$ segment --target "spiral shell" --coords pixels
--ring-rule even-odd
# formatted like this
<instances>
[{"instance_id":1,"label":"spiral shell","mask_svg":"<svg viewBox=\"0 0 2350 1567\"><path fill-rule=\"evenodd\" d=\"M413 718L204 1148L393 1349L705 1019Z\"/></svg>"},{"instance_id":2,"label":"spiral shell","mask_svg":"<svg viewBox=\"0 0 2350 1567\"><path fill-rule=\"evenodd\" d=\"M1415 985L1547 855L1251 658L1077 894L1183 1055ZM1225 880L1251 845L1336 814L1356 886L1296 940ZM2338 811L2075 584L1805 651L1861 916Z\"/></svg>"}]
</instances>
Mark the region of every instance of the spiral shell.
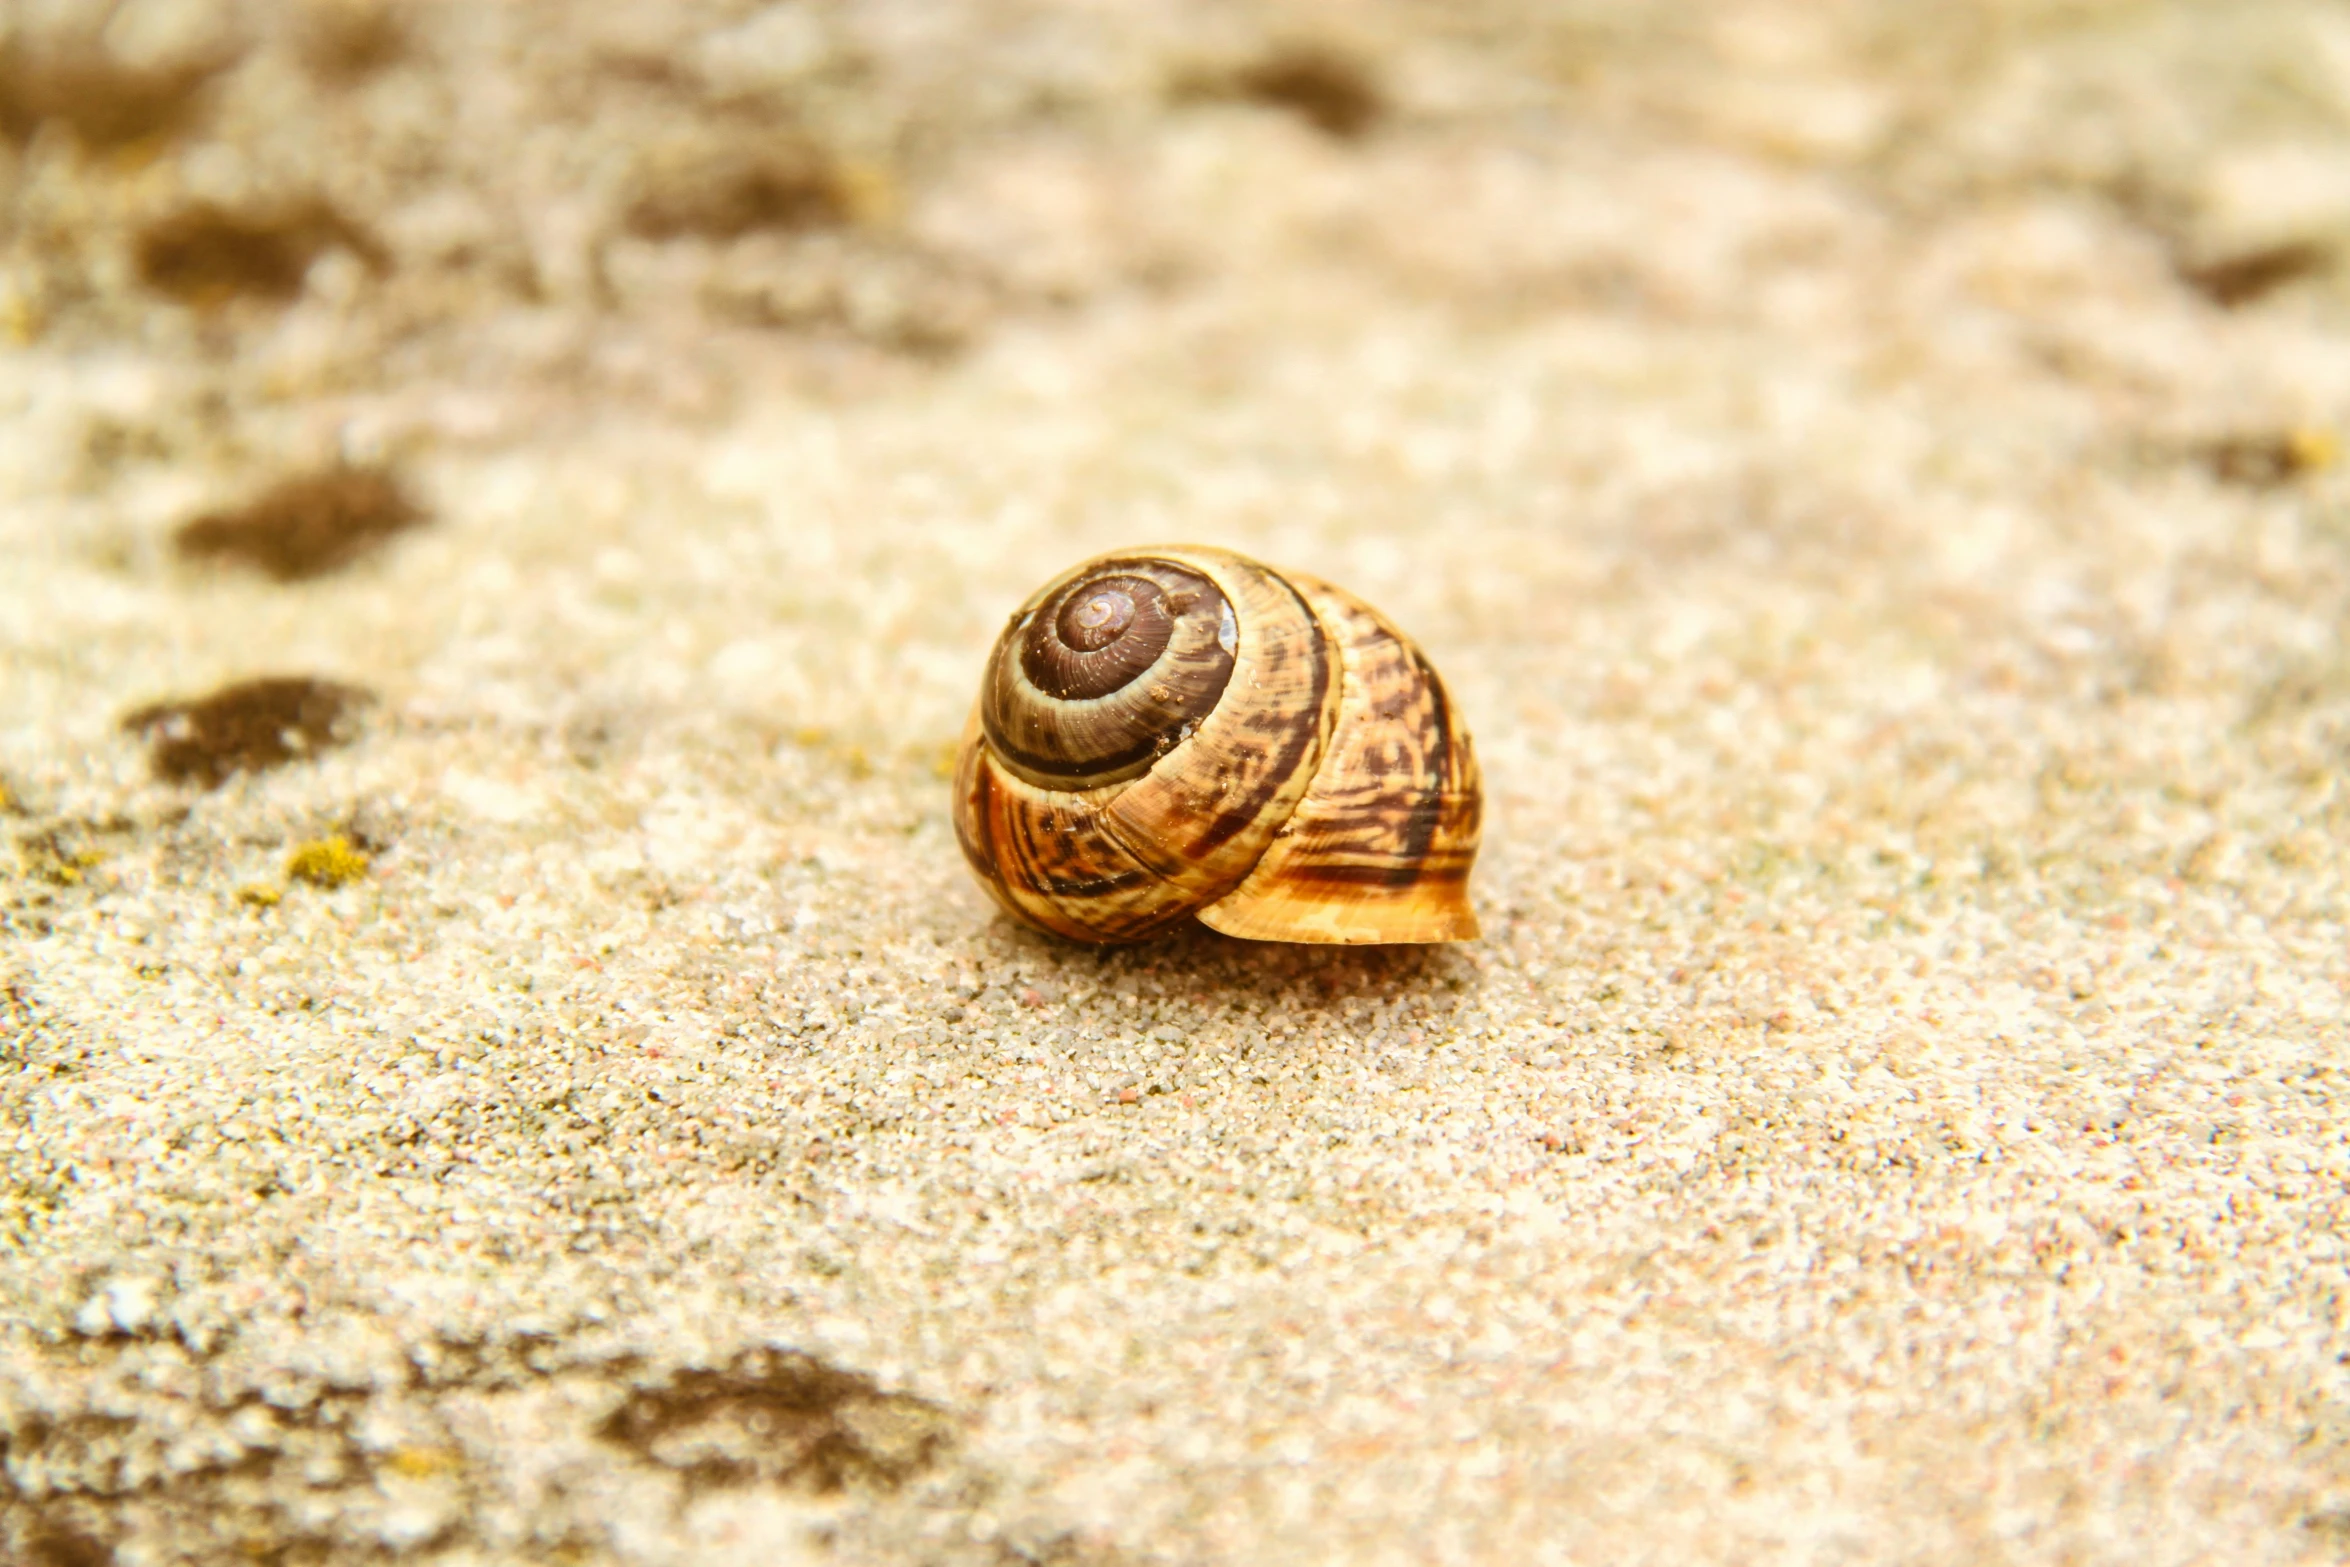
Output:
<instances>
[{"instance_id":1,"label":"spiral shell","mask_svg":"<svg viewBox=\"0 0 2350 1567\"><path fill-rule=\"evenodd\" d=\"M996 644L957 760L954 813L959 842L981 884L1014 918L1055 935L1092 943L1145 940L1192 918L1232 937L1313 943L1419 943L1473 939L1479 931L1466 895L1481 819L1479 774L1469 738L1425 656L1378 612L1333 585L1211 547L1179 546L1110 554L1079 564L1044 587L1017 612Z\"/></svg>"}]
</instances>

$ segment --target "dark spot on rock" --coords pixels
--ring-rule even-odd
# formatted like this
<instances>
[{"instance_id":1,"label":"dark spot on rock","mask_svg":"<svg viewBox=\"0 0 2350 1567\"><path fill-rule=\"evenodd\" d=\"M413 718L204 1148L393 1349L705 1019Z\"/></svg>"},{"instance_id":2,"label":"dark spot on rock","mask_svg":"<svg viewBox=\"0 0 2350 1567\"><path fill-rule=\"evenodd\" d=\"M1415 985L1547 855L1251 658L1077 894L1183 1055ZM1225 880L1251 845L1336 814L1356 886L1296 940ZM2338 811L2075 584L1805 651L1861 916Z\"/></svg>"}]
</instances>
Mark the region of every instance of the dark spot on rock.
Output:
<instances>
[{"instance_id":1,"label":"dark spot on rock","mask_svg":"<svg viewBox=\"0 0 2350 1567\"><path fill-rule=\"evenodd\" d=\"M298 55L311 74L325 83L346 84L373 75L401 61L408 53L412 42L405 20L396 6L381 0L315 0L298 25L294 38Z\"/></svg>"},{"instance_id":2,"label":"dark spot on rock","mask_svg":"<svg viewBox=\"0 0 2350 1567\"><path fill-rule=\"evenodd\" d=\"M1297 44L1278 48L1257 60L1226 72L1193 78L1183 84L1183 96L1246 101L1295 113L1324 133L1340 139L1354 139L1370 131L1388 110L1386 98L1366 63L1324 44Z\"/></svg>"},{"instance_id":3,"label":"dark spot on rock","mask_svg":"<svg viewBox=\"0 0 2350 1567\"><path fill-rule=\"evenodd\" d=\"M625 220L630 231L650 239L669 239L692 235L728 240L762 230L801 230L841 225L853 217L852 192L837 165L817 149L787 143L776 146L707 148L653 159L640 174Z\"/></svg>"},{"instance_id":4,"label":"dark spot on rock","mask_svg":"<svg viewBox=\"0 0 2350 1567\"><path fill-rule=\"evenodd\" d=\"M2292 241L2203 260L2181 260L2177 269L2182 279L2213 302L2227 309L2253 303L2282 287L2329 269L2333 260L2327 247L2312 241Z\"/></svg>"},{"instance_id":5,"label":"dark spot on rock","mask_svg":"<svg viewBox=\"0 0 2350 1567\"><path fill-rule=\"evenodd\" d=\"M100 415L90 419L83 431L83 458L91 468L104 472L135 462L160 459L170 456L170 444L159 431Z\"/></svg>"},{"instance_id":6,"label":"dark spot on rock","mask_svg":"<svg viewBox=\"0 0 2350 1567\"><path fill-rule=\"evenodd\" d=\"M67 1520L50 1518L37 1521L24 1540L25 1559L29 1567L111 1567L116 1555L111 1547L95 1535Z\"/></svg>"},{"instance_id":7,"label":"dark spot on rock","mask_svg":"<svg viewBox=\"0 0 2350 1567\"><path fill-rule=\"evenodd\" d=\"M601 53L594 62L596 72L612 81L667 91L686 92L694 88L695 78L667 55L655 52L621 49Z\"/></svg>"},{"instance_id":8,"label":"dark spot on rock","mask_svg":"<svg viewBox=\"0 0 2350 1567\"><path fill-rule=\"evenodd\" d=\"M279 582L303 581L341 569L427 519L393 472L376 467L338 466L286 478L240 505L198 516L179 526L173 538L178 553L188 560L225 561L258 569Z\"/></svg>"},{"instance_id":9,"label":"dark spot on rock","mask_svg":"<svg viewBox=\"0 0 2350 1567\"><path fill-rule=\"evenodd\" d=\"M299 293L311 264L328 248L348 249L378 273L389 269L389 256L380 243L328 203L312 200L235 211L209 202L197 202L150 224L136 239L135 262L140 279L154 290L191 306L213 307L241 295L283 303Z\"/></svg>"},{"instance_id":10,"label":"dark spot on rock","mask_svg":"<svg viewBox=\"0 0 2350 1567\"><path fill-rule=\"evenodd\" d=\"M0 45L0 136L21 143L43 124L59 124L85 146L102 149L176 137L188 129L201 112L206 88L234 59L222 53L158 68L132 68L113 59L95 44L86 42L44 50L14 44Z\"/></svg>"},{"instance_id":11,"label":"dark spot on rock","mask_svg":"<svg viewBox=\"0 0 2350 1567\"><path fill-rule=\"evenodd\" d=\"M2339 458L2339 444L2329 432L2313 428L2295 428L2279 432L2231 435L2206 443L2197 453L2214 477L2228 483L2263 488L2279 486L2331 466Z\"/></svg>"},{"instance_id":12,"label":"dark spot on rock","mask_svg":"<svg viewBox=\"0 0 2350 1567\"><path fill-rule=\"evenodd\" d=\"M309 677L263 677L229 685L191 701L158 703L136 710L122 719L123 730L147 737L154 773L163 780L216 787L238 771L260 771L300 759L346 742L351 736L350 720L372 697L358 688Z\"/></svg>"},{"instance_id":13,"label":"dark spot on rock","mask_svg":"<svg viewBox=\"0 0 2350 1567\"><path fill-rule=\"evenodd\" d=\"M2333 1544L2350 1547L2350 1506L2313 1512L2301 1518L2301 1527Z\"/></svg>"},{"instance_id":14,"label":"dark spot on rock","mask_svg":"<svg viewBox=\"0 0 2350 1567\"><path fill-rule=\"evenodd\" d=\"M872 1379L790 1351L754 1351L721 1369L683 1371L663 1385L633 1393L601 1424L598 1434L703 1486L758 1484L787 1485L827 1494L855 1484L891 1488L934 1464L954 1440L954 1424L944 1411L916 1397L884 1393Z\"/></svg>"}]
</instances>

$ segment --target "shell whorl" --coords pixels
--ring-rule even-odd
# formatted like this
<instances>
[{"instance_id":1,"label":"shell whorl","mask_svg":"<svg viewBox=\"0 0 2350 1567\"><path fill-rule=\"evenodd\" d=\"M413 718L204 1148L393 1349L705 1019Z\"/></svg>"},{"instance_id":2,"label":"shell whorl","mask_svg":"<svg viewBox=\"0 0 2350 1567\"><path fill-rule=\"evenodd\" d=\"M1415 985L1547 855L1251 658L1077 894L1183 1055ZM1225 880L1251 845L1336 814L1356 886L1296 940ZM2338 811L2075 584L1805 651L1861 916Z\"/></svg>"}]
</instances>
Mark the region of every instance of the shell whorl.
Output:
<instances>
[{"instance_id":1,"label":"shell whorl","mask_svg":"<svg viewBox=\"0 0 2350 1567\"><path fill-rule=\"evenodd\" d=\"M1476 934L1464 887L1478 832L1475 759L1432 670L1405 637L1358 600L1312 578L1285 575L1225 550L1178 546L1085 561L1045 586L1013 616L998 641L958 761L954 820L967 859L995 899L1023 922L1078 940L1145 939L1192 916L1239 937L1327 942L1456 940Z\"/></svg>"},{"instance_id":2,"label":"shell whorl","mask_svg":"<svg viewBox=\"0 0 2350 1567\"><path fill-rule=\"evenodd\" d=\"M1220 700L1233 670L1238 633L1231 605L1213 581L1172 561L1138 558L1097 562L1022 610L1001 638L981 700L980 719L989 744L1007 769L1031 783L1065 789L1097 788L1136 777L1189 735Z\"/></svg>"}]
</instances>

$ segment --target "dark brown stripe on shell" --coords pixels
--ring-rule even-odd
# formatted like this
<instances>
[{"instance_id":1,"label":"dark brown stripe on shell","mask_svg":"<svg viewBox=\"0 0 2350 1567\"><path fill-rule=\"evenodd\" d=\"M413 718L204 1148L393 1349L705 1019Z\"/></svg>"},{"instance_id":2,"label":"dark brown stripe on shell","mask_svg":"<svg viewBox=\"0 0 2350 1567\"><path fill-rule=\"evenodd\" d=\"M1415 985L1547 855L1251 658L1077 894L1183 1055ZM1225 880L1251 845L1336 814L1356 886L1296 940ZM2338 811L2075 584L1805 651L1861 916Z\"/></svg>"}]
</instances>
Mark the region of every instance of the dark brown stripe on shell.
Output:
<instances>
[{"instance_id":1,"label":"dark brown stripe on shell","mask_svg":"<svg viewBox=\"0 0 2350 1567\"><path fill-rule=\"evenodd\" d=\"M1390 873L1390 887L1407 887L1422 879L1420 868L1443 817L1443 797L1451 765L1449 713L1446 694L1435 671L1408 641L1404 646L1428 693L1432 738L1426 761L1430 783L1429 794L1410 811L1399 862Z\"/></svg>"},{"instance_id":2,"label":"dark brown stripe on shell","mask_svg":"<svg viewBox=\"0 0 2350 1567\"><path fill-rule=\"evenodd\" d=\"M1390 889L1400 889L1421 885L1460 884L1468 879L1471 867L1468 863L1450 865L1422 864L1400 867L1384 865L1337 865L1325 863L1304 862L1284 869L1280 876L1284 882L1328 886L1373 886Z\"/></svg>"},{"instance_id":3,"label":"dark brown stripe on shell","mask_svg":"<svg viewBox=\"0 0 2350 1567\"><path fill-rule=\"evenodd\" d=\"M1174 734L1147 733L1122 752L1072 761L1048 757L1016 745L990 725L986 734L990 744L1016 771L1043 780L1081 785L1088 779L1118 774L1170 749L1178 742Z\"/></svg>"},{"instance_id":4,"label":"dark brown stripe on shell","mask_svg":"<svg viewBox=\"0 0 2350 1567\"><path fill-rule=\"evenodd\" d=\"M1036 884L1039 889L1057 898L1091 898L1106 897L1144 883L1150 879L1144 871L1132 869L1108 875L1083 878L1067 878L1054 876L1039 869Z\"/></svg>"},{"instance_id":5,"label":"dark brown stripe on shell","mask_svg":"<svg viewBox=\"0 0 2350 1567\"><path fill-rule=\"evenodd\" d=\"M1001 885L1002 880L988 824L993 817L994 787L989 769L983 756L976 759L965 811L956 813L955 824L958 841L969 864L983 880ZM974 833L987 835L984 841Z\"/></svg>"},{"instance_id":6,"label":"dark brown stripe on shell","mask_svg":"<svg viewBox=\"0 0 2350 1567\"><path fill-rule=\"evenodd\" d=\"M1246 727L1280 733L1282 743L1247 797L1219 812L1195 841L1196 852L1205 853L1220 847L1255 822L1263 808L1289 780L1308 744L1322 740L1321 725L1330 675L1328 630L1293 586L1276 574L1267 574L1294 599L1316 633L1303 640L1311 666L1310 699L1303 711L1312 718L1311 727L1277 719L1253 718Z\"/></svg>"}]
</instances>

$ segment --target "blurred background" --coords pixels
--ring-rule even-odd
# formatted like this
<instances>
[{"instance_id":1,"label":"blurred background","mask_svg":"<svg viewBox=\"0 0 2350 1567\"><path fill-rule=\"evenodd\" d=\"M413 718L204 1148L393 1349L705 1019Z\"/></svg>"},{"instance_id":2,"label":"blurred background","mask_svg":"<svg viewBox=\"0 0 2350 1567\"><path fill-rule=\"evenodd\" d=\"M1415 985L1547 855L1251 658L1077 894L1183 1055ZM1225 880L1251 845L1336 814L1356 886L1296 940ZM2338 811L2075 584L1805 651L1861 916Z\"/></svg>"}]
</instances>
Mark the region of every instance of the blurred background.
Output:
<instances>
[{"instance_id":1,"label":"blurred background","mask_svg":"<svg viewBox=\"0 0 2350 1567\"><path fill-rule=\"evenodd\" d=\"M1440 313L1446 331L1488 335L1571 319L1798 329L1807 310L1881 325L1856 373L1903 382L1902 305L1961 276L1988 361L2030 313L2040 360L2104 361L2098 267L2160 271L2213 308L2321 311L2338 301L2337 247L2350 221L2350 40L2334 7L2027 0L1961 5L1727 3L1668 9L1591 4L1085 6L1022 3L455 5L359 0L12 0L0 25L0 168L7 214L0 315L18 374L68 354L162 377L137 406L80 408L79 480L134 485L159 465L297 462L329 426L348 454L388 462L446 442L478 447L625 399L651 420L724 421L779 382L848 399L896 389L1004 339L1191 306L1202 326L1186 365L1214 374L1218 291L1308 275L1322 311ZM2315 446L2224 458L2239 477L2290 469Z\"/></svg>"},{"instance_id":2,"label":"blurred background","mask_svg":"<svg viewBox=\"0 0 2350 1567\"><path fill-rule=\"evenodd\" d=\"M1430 633L1539 632L1556 652L1598 623L1568 607L1599 585L1655 632L1688 605L1623 587L1645 568L1725 571L1721 592L1831 619L1860 592L1912 626L2021 591L2007 478L2061 464L2079 481L2277 489L2323 475L2345 398L2338 250L2350 226L2350 24L2330 4L2019 0L1922 8L1898 3L1093 5L1035 3L532 4L10 0L0 30L0 342L11 557L63 571L44 615L145 583L196 607L116 705L274 654L235 635L293 601L237 584L321 581L367 562L391 598L346 592L333 656L417 692L483 676L445 651L494 619L508 644L568 665L550 640L600 626L699 691L886 750L930 747L956 723L963 672L1002 602L1097 543L1203 536L1339 574ZM2092 643L2160 662L2161 631L2116 605L2111 538L2061 502L2037 517L2083 556L2036 587L2026 639L2088 616ZM909 688L878 714L857 649L887 655ZM654 601L666 642L636 646Z\"/></svg>"},{"instance_id":3,"label":"blurred background","mask_svg":"<svg viewBox=\"0 0 2350 1567\"><path fill-rule=\"evenodd\" d=\"M1235 274L1317 262L1491 326L1540 314L1765 312L1814 267L1795 223L1722 211L1791 188L1864 200L1887 227L1914 234L2019 204L2127 227L2188 286L2225 309L2327 288L2345 218L2343 37L2333 8L2284 0L2234 6L2054 0L1954 5L1724 3L1668 10L1589 4L1083 6L1021 3L457 5L360 0L11 0L0 73L9 221L4 323L14 342L171 346L248 377L220 391L354 398L464 364L544 377L631 329L694 340L759 331L935 363L1077 310L1212 289ZM655 388L713 398L709 367L690 356Z\"/></svg>"}]
</instances>

